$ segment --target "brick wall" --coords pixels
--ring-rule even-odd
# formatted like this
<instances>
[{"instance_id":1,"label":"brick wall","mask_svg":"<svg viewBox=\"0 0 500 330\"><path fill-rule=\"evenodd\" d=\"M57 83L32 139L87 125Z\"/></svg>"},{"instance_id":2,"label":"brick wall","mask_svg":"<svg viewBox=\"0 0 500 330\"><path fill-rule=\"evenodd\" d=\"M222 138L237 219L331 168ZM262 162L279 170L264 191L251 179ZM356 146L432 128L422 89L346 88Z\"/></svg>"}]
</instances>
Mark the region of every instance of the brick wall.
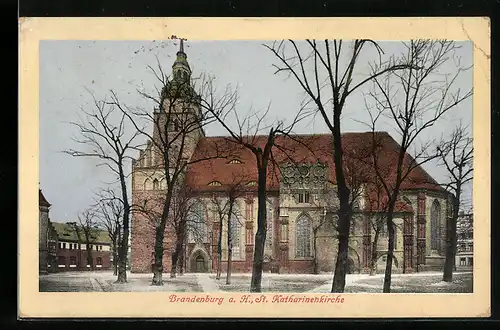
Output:
<instances>
[{"instance_id":1,"label":"brick wall","mask_svg":"<svg viewBox=\"0 0 500 330\"><path fill-rule=\"evenodd\" d=\"M87 250L71 249L62 249L58 247L56 253L56 263L57 271L69 271L86 270L90 270L91 268L87 266L87 260L88 252ZM111 251L100 251L92 250L92 257L94 266L94 270L107 270L112 269L111 256ZM73 257L77 260L73 267L71 263L71 257ZM102 262L100 268L97 264L97 258L101 258ZM62 263L60 257L64 257L64 263ZM68 246L69 242L65 244Z\"/></svg>"}]
</instances>

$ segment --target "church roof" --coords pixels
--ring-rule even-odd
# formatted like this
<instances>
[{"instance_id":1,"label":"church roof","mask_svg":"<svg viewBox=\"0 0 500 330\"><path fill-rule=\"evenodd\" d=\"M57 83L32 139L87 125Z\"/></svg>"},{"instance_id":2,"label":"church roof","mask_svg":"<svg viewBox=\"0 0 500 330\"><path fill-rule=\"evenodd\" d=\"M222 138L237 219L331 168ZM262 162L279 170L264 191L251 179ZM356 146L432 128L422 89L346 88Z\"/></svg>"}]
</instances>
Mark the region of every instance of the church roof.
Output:
<instances>
[{"instance_id":1,"label":"church roof","mask_svg":"<svg viewBox=\"0 0 500 330\"><path fill-rule=\"evenodd\" d=\"M187 185L197 192L223 190L225 185L234 184L235 179L243 176L248 182L257 181L257 170L255 157L251 151L230 141L228 137L205 137L201 138L193 155L193 160L215 157L222 150L230 150L226 158L214 158L193 163L188 166ZM320 162L327 165L327 178L331 183L336 184L335 169L333 158L333 138L331 134L280 136L275 140L278 147L273 148L273 156L278 164L290 162L310 164ZM373 181L376 176L375 172L371 164L372 132L362 132L360 133L343 133L342 140L346 172L346 176L358 177L362 175L365 182ZM394 182L399 149L399 144L386 132L375 132L379 147L378 151L380 168L383 176L387 182ZM421 166L417 166L410 173L401 185L401 189L426 189L445 192L444 190ZM276 166L272 163L268 167L267 186L268 190L279 190L280 175ZM245 138L254 145L263 148L268 136L250 136ZM397 209L403 212L412 212L411 206L398 202ZM407 153L404 158L404 163L408 166L414 160ZM212 181L221 184L211 185ZM240 162L230 162L234 159ZM258 186L252 186L256 190Z\"/></svg>"},{"instance_id":2,"label":"church roof","mask_svg":"<svg viewBox=\"0 0 500 330\"><path fill-rule=\"evenodd\" d=\"M40 188L39 190L39 206L41 206L50 207L51 205L46 199L41 190Z\"/></svg>"}]
</instances>

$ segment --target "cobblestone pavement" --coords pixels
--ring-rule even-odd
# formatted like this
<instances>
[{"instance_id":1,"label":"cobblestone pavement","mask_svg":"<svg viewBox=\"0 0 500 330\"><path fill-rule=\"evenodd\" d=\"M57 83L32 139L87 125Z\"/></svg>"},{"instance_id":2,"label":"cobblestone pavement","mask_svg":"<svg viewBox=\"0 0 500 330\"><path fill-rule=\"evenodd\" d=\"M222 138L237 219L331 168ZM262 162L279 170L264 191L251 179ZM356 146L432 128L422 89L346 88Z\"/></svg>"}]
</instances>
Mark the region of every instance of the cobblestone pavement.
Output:
<instances>
[{"instance_id":1,"label":"cobblestone pavement","mask_svg":"<svg viewBox=\"0 0 500 330\"><path fill-rule=\"evenodd\" d=\"M94 292L98 291L113 292L249 292L251 274L233 274L231 278L231 284L227 284L224 274L218 282L213 274L187 274L171 279L169 274L164 274L164 286L150 286L152 274L128 274L128 284L115 284L116 278L111 272L100 271L98 272L69 272L44 275L40 275L39 286L40 292ZM459 293L472 292L472 273L455 273L453 283L445 283L441 281L442 273L434 272L435 273L399 274L393 274L391 292L396 293ZM315 293L327 293L331 290L332 274L311 275L291 274L263 274L262 285L262 292ZM358 293L362 292L373 293L382 292L383 274L372 276L365 274L347 275L345 293Z\"/></svg>"}]
</instances>

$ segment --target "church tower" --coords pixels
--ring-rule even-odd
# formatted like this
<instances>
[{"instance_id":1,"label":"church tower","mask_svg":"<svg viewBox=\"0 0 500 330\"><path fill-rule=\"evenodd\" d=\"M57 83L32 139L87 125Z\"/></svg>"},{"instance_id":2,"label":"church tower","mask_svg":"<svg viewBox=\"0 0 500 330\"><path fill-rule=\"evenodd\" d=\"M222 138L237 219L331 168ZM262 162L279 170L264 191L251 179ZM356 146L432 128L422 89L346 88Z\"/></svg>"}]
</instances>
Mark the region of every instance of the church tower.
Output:
<instances>
[{"instance_id":1,"label":"church tower","mask_svg":"<svg viewBox=\"0 0 500 330\"><path fill-rule=\"evenodd\" d=\"M132 162L132 204L141 205L155 196L161 196L166 189L166 176L164 162L164 151L168 150L169 167L179 169L179 162L188 162L194 153L200 139L204 137L203 124L203 117L201 109L201 100L195 91L191 78L192 71L187 60L187 56L184 50L184 41L180 39L180 47L176 54L176 58L172 66L172 71L161 91L158 107L153 110L152 140L148 141L146 146L140 153L138 159ZM131 225L131 262L132 272L148 272L150 268L150 259L154 246L154 234L149 218L135 212L132 216ZM163 265L171 265L170 253L164 253ZM165 249L171 249L174 241L165 240ZM174 237L172 232L164 237Z\"/></svg>"},{"instance_id":2,"label":"church tower","mask_svg":"<svg viewBox=\"0 0 500 330\"><path fill-rule=\"evenodd\" d=\"M187 60L187 56L184 50L184 40L180 38L180 46L173 64L171 77L164 86L161 95L160 107L155 109L154 116L156 122L153 137L161 139L167 137L170 144L170 149L172 153L171 158L177 159L177 151L182 152L182 159L188 161L194 152L200 138L205 136L202 125L203 117L201 109L201 99L194 89L191 78L192 72Z\"/></svg>"}]
</instances>

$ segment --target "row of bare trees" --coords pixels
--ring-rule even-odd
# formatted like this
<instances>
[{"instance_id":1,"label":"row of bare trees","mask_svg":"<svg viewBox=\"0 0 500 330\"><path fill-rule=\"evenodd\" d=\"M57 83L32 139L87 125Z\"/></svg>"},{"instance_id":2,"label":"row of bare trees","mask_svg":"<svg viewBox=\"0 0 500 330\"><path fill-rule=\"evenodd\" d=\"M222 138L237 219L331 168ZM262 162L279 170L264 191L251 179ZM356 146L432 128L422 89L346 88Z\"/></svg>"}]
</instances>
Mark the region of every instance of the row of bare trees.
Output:
<instances>
[{"instance_id":1,"label":"row of bare trees","mask_svg":"<svg viewBox=\"0 0 500 330\"><path fill-rule=\"evenodd\" d=\"M293 130L303 119L319 114L332 135L336 194L339 205L335 227L338 240L337 256L331 292L344 292L354 202L359 199L368 183L377 188L380 218L373 220L374 237L372 253L376 253L376 241L384 225L388 233L388 249L383 291L390 292L394 244L394 220L395 210L405 183L417 167L437 159L448 170L452 179L446 187L451 189L455 202L453 215L448 226L446 262L444 280L450 280L456 245L456 223L462 189L472 177L472 144L463 126L453 133L451 141L422 140L430 129L472 95L472 90L463 92L453 86L460 75L467 69L457 65L447 69L459 46L450 41L414 40L404 43L404 52L386 57L380 44L371 40L307 40L304 44L288 39L264 45L275 57L276 74L284 74L293 79L306 95L305 102L289 122L279 119L269 122L270 106L262 113L250 113L242 118L238 103L238 91L229 87L218 91L214 78L203 75L196 78L181 75L172 78L165 74L158 62L158 69L150 68L160 84L155 93L138 91L141 96L154 103L158 110L154 112L122 103L116 92L111 91L111 100L98 101L94 98L93 111L82 110L86 118L76 124L82 138L75 141L87 147L66 152L72 155L98 158L116 177L120 187L119 201L121 220L115 224L121 234L112 239L118 240L118 282L125 282L130 213L134 210L149 218L154 225L154 250L153 285L162 285L164 238L169 223L174 233L171 274L174 278L183 255L189 224L188 220L193 197L186 184L186 171L189 165L219 158L228 159L238 150L244 149L253 155L257 180L258 210L250 291L260 293L267 225L267 186L279 167L275 154L279 151L293 159L294 150L289 150L279 141L294 139ZM131 205L127 193L128 181L126 160L132 158L132 152L141 149L140 137L150 141L156 167L166 184L154 197L140 205ZM371 89L364 97L369 121L361 121L371 129L371 143L361 156L347 156L342 137L342 119L349 100L359 96L361 88ZM226 218L229 251L231 247L230 220L235 202L242 192L241 182L226 183L224 196L214 200L221 233ZM205 126L212 123L217 124L228 133L220 144L214 144L210 153L193 153ZM399 139L387 149L388 137L377 132L384 120L396 128ZM371 47L379 58L368 63L362 56ZM222 234L218 234L218 279L220 275ZM355 169L360 164L372 174L367 179ZM369 74L360 77L357 71L369 65ZM106 206L105 214L114 214L115 210ZM388 164L387 157L394 157L395 162ZM358 164L348 164L353 158ZM231 272L228 261L228 279Z\"/></svg>"}]
</instances>

